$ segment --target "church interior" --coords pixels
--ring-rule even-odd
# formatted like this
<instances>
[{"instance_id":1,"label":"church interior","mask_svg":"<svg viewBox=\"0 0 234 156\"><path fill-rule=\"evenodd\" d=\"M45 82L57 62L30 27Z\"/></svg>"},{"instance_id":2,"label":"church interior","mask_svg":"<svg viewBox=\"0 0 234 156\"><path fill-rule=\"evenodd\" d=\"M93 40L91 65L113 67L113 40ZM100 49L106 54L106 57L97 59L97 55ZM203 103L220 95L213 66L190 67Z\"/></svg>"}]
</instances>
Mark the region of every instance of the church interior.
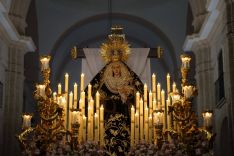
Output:
<instances>
[{"instance_id":1,"label":"church interior","mask_svg":"<svg viewBox=\"0 0 234 156\"><path fill-rule=\"evenodd\" d=\"M38 0L0 0L0 156L41 155L56 155L97 156L101 155L120 156L126 155L135 156L234 156L234 0L149 0L145 1L135 0Z\"/></svg>"}]
</instances>

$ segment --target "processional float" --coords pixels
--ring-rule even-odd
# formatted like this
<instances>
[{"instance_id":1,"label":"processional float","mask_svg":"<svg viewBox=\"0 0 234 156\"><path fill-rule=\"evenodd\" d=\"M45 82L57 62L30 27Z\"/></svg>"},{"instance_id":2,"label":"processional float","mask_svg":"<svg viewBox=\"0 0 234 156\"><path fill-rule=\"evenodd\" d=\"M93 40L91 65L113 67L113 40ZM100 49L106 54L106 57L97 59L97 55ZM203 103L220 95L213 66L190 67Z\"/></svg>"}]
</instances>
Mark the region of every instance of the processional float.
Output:
<instances>
[{"instance_id":1,"label":"processional float","mask_svg":"<svg viewBox=\"0 0 234 156\"><path fill-rule=\"evenodd\" d=\"M23 121L21 134L17 135L19 141L24 155L83 155L87 154L94 155L109 155L105 148L105 132L104 107L100 102L100 96L99 92L95 92L95 97L92 97L92 85L89 84L85 93L84 80L85 74L81 74L80 90L77 83L74 84L73 91L69 92L69 75L65 73L64 86L58 84L57 92L53 92L50 86L50 76L51 70L49 64L51 56L41 56L40 58L43 81L36 85L36 89L34 93L34 97L37 102L37 106L40 118L37 124L33 128L31 125L32 114L26 113L22 114ZM130 114L129 135L129 140L131 148L125 151L125 155L193 155L212 154L212 145L214 136L212 133L212 111L206 111L203 113L204 123L203 127L197 127L197 117L192 110L192 101L198 92L196 86L189 81L188 76L190 69L191 56L182 53L181 58L182 63L181 68L181 87L178 87L174 81L171 85L171 79L168 73L166 79L167 88L166 91L162 89L160 83L156 83L156 74L152 75L151 85L152 91L149 91L147 84L145 84L143 93L136 92L135 97L135 104L131 106ZM112 43L107 42L102 45L102 54L105 60L110 59L109 53L103 53L111 49L121 50L123 59L125 61L130 53L129 45L125 43L125 38L122 33L122 28L117 26L112 28ZM124 40L124 46L120 44L119 40ZM80 97L78 100L78 92Z\"/></svg>"}]
</instances>

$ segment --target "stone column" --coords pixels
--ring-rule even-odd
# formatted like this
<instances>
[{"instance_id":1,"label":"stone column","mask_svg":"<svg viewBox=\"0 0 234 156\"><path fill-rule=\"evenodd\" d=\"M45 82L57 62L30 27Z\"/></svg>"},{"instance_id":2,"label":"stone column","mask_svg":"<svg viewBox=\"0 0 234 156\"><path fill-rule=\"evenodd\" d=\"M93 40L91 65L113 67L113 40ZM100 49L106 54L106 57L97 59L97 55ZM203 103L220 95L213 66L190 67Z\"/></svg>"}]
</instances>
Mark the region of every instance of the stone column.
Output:
<instances>
[{"instance_id":1,"label":"stone column","mask_svg":"<svg viewBox=\"0 0 234 156\"><path fill-rule=\"evenodd\" d=\"M232 140L232 149L234 149L234 1L232 0L226 0L227 21L227 26L228 34L227 32L228 46L228 54L229 70L230 88L230 96L229 112L229 120L230 118L229 125L230 130L231 128Z\"/></svg>"},{"instance_id":2,"label":"stone column","mask_svg":"<svg viewBox=\"0 0 234 156\"><path fill-rule=\"evenodd\" d=\"M202 124L202 112L206 109L211 109L215 106L213 106L214 102L214 94L213 73L213 69L211 66L211 57L210 52L211 54L209 43L205 40L201 40L203 41L200 41L193 46L194 48L193 52L194 51L196 58L196 77L198 90L197 105L197 110L199 118L199 124Z\"/></svg>"},{"instance_id":3,"label":"stone column","mask_svg":"<svg viewBox=\"0 0 234 156\"><path fill-rule=\"evenodd\" d=\"M5 95L4 110L4 123L3 132L4 140L3 155L6 156L4 155L12 156L21 155L21 152L19 148L19 144L16 138L15 139L15 135L20 133L22 120L21 116L22 114L23 98L23 94L24 72L24 55L26 51L26 49L23 44L19 43L14 43L16 44L11 44L9 45L8 56L8 69L4 72L6 72Z\"/></svg>"}]
</instances>

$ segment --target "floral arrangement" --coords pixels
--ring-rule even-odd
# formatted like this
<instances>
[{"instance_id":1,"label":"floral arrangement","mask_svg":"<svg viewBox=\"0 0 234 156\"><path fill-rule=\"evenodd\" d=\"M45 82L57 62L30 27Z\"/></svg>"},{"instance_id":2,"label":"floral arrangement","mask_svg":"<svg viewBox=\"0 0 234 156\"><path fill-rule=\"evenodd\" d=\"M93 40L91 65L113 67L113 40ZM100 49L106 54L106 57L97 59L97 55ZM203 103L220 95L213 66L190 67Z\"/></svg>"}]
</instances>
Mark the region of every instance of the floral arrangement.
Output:
<instances>
[{"instance_id":1,"label":"floral arrangement","mask_svg":"<svg viewBox=\"0 0 234 156\"><path fill-rule=\"evenodd\" d=\"M37 147L35 142L31 143L29 148L23 152L23 155L27 155L34 156L38 155L55 156L94 156L102 156L105 154L105 150L100 147L96 142L87 142L77 145L76 149L72 149L70 144L69 143L69 142L64 143L64 141L57 141L48 148L46 153L42 153Z\"/></svg>"}]
</instances>

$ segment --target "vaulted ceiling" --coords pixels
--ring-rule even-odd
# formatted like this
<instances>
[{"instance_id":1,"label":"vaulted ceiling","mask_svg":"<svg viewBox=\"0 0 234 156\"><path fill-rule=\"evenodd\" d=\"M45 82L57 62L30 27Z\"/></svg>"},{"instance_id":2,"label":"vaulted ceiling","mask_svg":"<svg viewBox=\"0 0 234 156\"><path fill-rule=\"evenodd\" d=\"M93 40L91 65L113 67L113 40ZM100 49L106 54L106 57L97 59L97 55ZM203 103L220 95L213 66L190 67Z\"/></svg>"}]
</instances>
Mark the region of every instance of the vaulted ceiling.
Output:
<instances>
[{"instance_id":1,"label":"vaulted ceiling","mask_svg":"<svg viewBox=\"0 0 234 156\"><path fill-rule=\"evenodd\" d=\"M52 65L54 69L60 69L60 73L71 70L69 67L72 65L78 67L75 72L79 73L80 61L73 62L69 56L70 49L75 45L81 48L84 47L99 47L100 43L104 41L109 32L111 24L119 24L123 26L127 39L133 47L145 47L154 48L161 45L165 50L162 60L158 60L152 59L151 63L153 72L171 72L176 73L178 68L179 59L179 55L182 51L182 46L185 38L188 4L188 0L149 0L145 1L135 0L121 0L117 1L109 0L100 0L96 1L90 0L36 0L36 5L38 18L39 50L41 54L50 54L54 57ZM55 75L53 77L56 81L60 81L60 79L63 76L56 71L54 71ZM168 71L160 71L165 66L169 67Z\"/></svg>"}]
</instances>

